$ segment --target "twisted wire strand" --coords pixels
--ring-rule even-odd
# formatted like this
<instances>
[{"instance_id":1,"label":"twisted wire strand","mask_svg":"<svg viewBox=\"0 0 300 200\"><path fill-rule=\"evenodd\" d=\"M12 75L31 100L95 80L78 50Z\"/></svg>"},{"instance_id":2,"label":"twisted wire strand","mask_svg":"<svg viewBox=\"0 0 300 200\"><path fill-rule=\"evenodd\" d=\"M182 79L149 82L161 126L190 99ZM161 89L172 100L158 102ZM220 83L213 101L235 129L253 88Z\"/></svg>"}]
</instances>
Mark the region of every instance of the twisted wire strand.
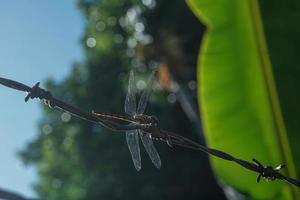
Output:
<instances>
[{"instance_id":1,"label":"twisted wire strand","mask_svg":"<svg viewBox=\"0 0 300 200\"><path fill-rule=\"evenodd\" d=\"M39 87L39 82L32 87L26 85L16 81L0 77L0 84L10 88L22 91L29 93L28 94L25 99L26 103L30 99L37 98L44 101L50 108L58 108L68 112L84 120L91 121L89 122L97 123L110 130L118 132L123 132L129 130L142 129L143 127L133 118L129 116L125 115L121 115L109 113L91 112L91 113L83 111L79 108L64 102L60 100L55 98L50 92L43 89ZM235 157L225 152L215 149L204 146L193 141L187 138L180 135L159 129L158 131L151 133L152 138L158 140L168 143L167 144L172 147L174 145L182 147L200 151L227 161L235 162L237 164L248 170L258 173L257 182L259 181L262 176L268 180L275 180L277 179L284 180L295 186L300 188L300 182L297 180L283 175L279 171L284 165L280 166L279 169L275 168L275 169L270 166L263 166L260 162L253 158L253 163Z\"/></svg>"}]
</instances>

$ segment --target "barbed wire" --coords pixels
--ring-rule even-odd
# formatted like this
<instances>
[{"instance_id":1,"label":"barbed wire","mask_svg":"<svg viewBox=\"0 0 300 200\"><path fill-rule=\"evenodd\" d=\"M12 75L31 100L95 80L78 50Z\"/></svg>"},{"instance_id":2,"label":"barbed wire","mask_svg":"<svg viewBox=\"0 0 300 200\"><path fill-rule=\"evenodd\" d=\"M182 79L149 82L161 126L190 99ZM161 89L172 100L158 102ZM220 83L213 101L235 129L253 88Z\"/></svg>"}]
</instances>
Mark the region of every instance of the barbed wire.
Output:
<instances>
[{"instance_id":1,"label":"barbed wire","mask_svg":"<svg viewBox=\"0 0 300 200\"><path fill-rule=\"evenodd\" d=\"M25 103L30 99L34 99L36 98L43 101L47 105L51 108L58 108L68 112L80 118L91 122L100 124L104 127L117 132L137 129L141 129L143 127L134 121L134 119L129 116L125 115L119 115L118 121L112 120L113 117L100 117L93 112L86 112L74 106L64 102L54 97L50 92L43 89L39 87L39 82L32 87L26 85L16 81L0 77L0 84L1 84L7 87L29 93L25 98ZM280 180L284 180L297 187L300 188L300 181L286 176L280 173L280 170L286 166L284 165L280 165L274 169L272 166L266 166L262 165L259 161L253 158L251 162L240 159L233 156L225 152L215 149L204 146L193 141L187 138L174 133L159 129L160 131L150 136L154 139L166 142L169 146L173 147L174 145L195 150L201 151L213 156L229 161L233 162L241 166L246 169L258 174L256 181L259 183L262 176L268 181ZM115 114L111 114L111 116L118 116Z\"/></svg>"}]
</instances>

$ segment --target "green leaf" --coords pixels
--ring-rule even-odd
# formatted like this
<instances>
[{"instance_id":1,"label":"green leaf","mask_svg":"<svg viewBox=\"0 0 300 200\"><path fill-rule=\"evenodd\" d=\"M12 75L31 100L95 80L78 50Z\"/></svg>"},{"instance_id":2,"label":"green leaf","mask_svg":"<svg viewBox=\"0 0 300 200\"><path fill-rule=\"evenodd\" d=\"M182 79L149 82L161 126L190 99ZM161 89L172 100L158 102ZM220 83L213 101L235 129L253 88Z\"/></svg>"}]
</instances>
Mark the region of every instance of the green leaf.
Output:
<instances>
[{"instance_id":1,"label":"green leaf","mask_svg":"<svg viewBox=\"0 0 300 200\"><path fill-rule=\"evenodd\" d=\"M287 164L286 175L296 177L295 169L281 113L272 73L272 69L265 41L261 18L257 0L187 0L190 7L207 27L200 51L198 64L199 94L199 103L208 145L246 160L257 159L266 165L276 166L282 163ZM256 183L256 174L229 162L212 157L212 163L215 171L220 180L255 199L299 199L299 194L297 190L283 181L265 182Z\"/></svg>"}]
</instances>

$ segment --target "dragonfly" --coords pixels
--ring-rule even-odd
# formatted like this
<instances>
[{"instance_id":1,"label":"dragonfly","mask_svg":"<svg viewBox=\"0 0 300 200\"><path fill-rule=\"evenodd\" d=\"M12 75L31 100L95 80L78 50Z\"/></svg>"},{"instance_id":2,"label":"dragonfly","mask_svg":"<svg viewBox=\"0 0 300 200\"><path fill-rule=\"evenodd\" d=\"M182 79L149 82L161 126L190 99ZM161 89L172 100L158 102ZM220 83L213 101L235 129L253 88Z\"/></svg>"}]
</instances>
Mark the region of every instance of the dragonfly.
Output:
<instances>
[{"instance_id":1,"label":"dragonfly","mask_svg":"<svg viewBox=\"0 0 300 200\"><path fill-rule=\"evenodd\" d=\"M153 139L165 140L165 137L158 137L156 136L161 134L160 130L158 126L158 119L154 116L144 115L152 86L155 77L156 71L154 70L151 74L148 80L146 87L143 92L141 96L137 106L136 95L136 91L134 79L134 73L132 69L130 72L129 79L127 95L126 95L124 107L126 115L118 115L109 113L93 112L97 116L105 120L109 120L111 119L128 122L132 127L136 127L137 129L130 130L126 130L126 141L135 167L137 171L141 171L141 154L140 152L139 137L144 147L152 162L156 168L161 168L161 160L159 155L154 145ZM157 137L151 137L154 135Z\"/></svg>"},{"instance_id":2,"label":"dragonfly","mask_svg":"<svg viewBox=\"0 0 300 200\"><path fill-rule=\"evenodd\" d=\"M146 108L149 97L150 92L156 71L153 71L149 78L148 83L145 89L140 98L138 105L136 105L136 92L134 82L134 75L133 71L130 71L130 75L129 79L128 90L125 101L125 113L131 116L135 119L139 121L143 128L135 130L126 130L126 139L132 158L135 167L138 172L141 168L141 160L139 142L139 136L152 162L157 168L161 168L161 160L159 155L153 143L151 135L153 130L158 126L158 119L154 116L143 115Z\"/></svg>"}]
</instances>

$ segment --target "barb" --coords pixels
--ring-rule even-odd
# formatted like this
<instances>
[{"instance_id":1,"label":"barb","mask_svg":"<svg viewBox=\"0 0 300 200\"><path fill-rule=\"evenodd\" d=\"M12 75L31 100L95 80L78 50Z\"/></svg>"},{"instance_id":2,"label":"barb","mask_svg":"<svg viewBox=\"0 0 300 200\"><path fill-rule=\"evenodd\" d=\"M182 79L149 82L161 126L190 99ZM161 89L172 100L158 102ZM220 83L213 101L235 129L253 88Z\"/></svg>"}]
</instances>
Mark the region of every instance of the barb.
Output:
<instances>
[{"instance_id":1,"label":"barb","mask_svg":"<svg viewBox=\"0 0 300 200\"><path fill-rule=\"evenodd\" d=\"M93 111L90 113L83 111L80 109L55 98L50 92L43 89L39 87L39 82L32 87L23 84L9 79L1 78L0 76L0 84L10 88L22 91L29 93L28 94L25 99L26 103L30 99L37 98L44 101L50 108L59 108L72 114L82 119L95 123L97 123L113 131L123 131L139 129L144 128L136 120L131 117L126 115L122 115L103 113L94 113ZM165 142L171 147L175 145L195 150L201 151L224 160L234 162L244 168L259 174L257 177L257 182L260 182L261 177L265 178L268 181L273 181L277 179L284 180L297 187L300 188L300 182L297 180L286 176L280 173L280 170L286 166L284 165L279 165L278 167L274 168L270 166L263 166L258 160L254 159L250 162L237 158L229 154L219 150L206 147L195 142L189 139L179 135L159 129L159 130L151 134L151 138Z\"/></svg>"}]
</instances>

